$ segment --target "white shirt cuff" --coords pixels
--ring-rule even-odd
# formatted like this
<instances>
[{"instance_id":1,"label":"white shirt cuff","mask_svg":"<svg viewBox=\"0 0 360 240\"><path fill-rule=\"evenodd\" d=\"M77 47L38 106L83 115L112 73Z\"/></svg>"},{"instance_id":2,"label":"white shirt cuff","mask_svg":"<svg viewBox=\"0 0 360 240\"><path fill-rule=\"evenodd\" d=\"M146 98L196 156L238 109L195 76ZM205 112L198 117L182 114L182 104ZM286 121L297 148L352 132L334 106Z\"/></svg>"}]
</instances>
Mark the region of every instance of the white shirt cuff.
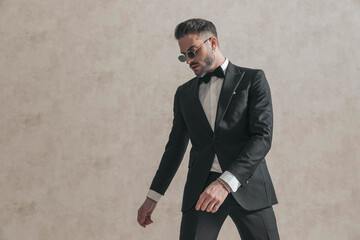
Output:
<instances>
[{"instance_id":1,"label":"white shirt cuff","mask_svg":"<svg viewBox=\"0 0 360 240\"><path fill-rule=\"evenodd\" d=\"M238 180L233 174L228 171L226 171L219 177L223 180L229 185L232 191L232 192L236 192L237 190L241 185L241 184Z\"/></svg>"},{"instance_id":2,"label":"white shirt cuff","mask_svg":"<svg viewBox=\"0 0 360 240\"><path fill-rule=\"evenodd\" d=\"M160 198L164 195L162 195L153 190L149 189L149 191L147 195L147 197L157 202L159 202Z\"/></svg>"}]
</instances>

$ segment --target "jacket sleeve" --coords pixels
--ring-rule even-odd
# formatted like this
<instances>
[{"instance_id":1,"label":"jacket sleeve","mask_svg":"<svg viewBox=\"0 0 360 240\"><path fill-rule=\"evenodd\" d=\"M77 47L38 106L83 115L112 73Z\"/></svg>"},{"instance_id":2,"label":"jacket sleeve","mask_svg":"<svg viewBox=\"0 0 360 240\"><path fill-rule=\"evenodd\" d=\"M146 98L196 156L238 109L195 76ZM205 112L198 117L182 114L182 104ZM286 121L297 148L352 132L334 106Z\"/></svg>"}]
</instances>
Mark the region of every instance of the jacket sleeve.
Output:
<instances>
[{"instance_id":1,"label":"jacket sleeve","mask_svg":"<svg viewBox=\"0 0 360 240\"><path fill-rule=\"evenodd\" d=\"M187 130L182 114L180 107L179 98L179 88L175 94L174 101L174 105L173 110L174 114L172 126L168 141L157 171L150 187L150 189L155 191L160 194L164 195L174 176L182 160L188 144L189 139Z\"/></svg>"},{"instance_id":2,"label":"jacket sleeve","mask_svg":"<svg viewBox=\"0 0 360 240\"><path fill-rule=\"evenodd\" d=\"M259 164L265 157L271 147L273 123L273 116L271 95L269 86L264 73L262 70L258 70L253 79L249 91L248 105L249 117L249 128L250 138L240 152L234 162L230 164L227 170L236 176L236 178L240 181L241 185L247 184L249 179Z\"/></svg>"}]
</instances>

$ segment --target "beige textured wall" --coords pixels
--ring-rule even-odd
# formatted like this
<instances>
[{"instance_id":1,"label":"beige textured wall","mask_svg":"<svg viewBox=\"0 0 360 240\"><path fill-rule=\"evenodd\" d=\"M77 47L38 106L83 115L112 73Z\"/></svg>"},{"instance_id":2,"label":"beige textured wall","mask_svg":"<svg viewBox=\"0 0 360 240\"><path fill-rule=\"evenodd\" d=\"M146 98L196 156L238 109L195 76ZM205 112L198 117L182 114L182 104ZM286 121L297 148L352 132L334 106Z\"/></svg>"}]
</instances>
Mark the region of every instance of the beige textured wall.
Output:
<instances>
[{"instance_id":1,"label":"beige textured wall","mask_svg":"<svg viewBox=\"0 0 360 240\"><path fill-rule=\"evenodd\" d=\"M132 240L147 239L166 240L178 238L181 199L186 171L187 154L165 197L161 200L153 216L155 223L145 229L138 226L136 220L137 209L143 201L162 154L171 125L173 94L178 86L194 75L191 71L177 60L179 49L172 32L176 24L191 17L207 18L216 24L222 51L232 62L241 66L264 69L272 90L275 119L273 147L267 158L280 203L275 208L282 239L314 239L319 240L360 239L359 174L360 111L359 80L360 4L358 0L294 0L259 1L255 0L219 1L131 0L65 0L61 1L29 0L0 0L0 240L93 240ZM218 239L239 239L234 224L227 219Z\"/></svg>"}]
</instances>

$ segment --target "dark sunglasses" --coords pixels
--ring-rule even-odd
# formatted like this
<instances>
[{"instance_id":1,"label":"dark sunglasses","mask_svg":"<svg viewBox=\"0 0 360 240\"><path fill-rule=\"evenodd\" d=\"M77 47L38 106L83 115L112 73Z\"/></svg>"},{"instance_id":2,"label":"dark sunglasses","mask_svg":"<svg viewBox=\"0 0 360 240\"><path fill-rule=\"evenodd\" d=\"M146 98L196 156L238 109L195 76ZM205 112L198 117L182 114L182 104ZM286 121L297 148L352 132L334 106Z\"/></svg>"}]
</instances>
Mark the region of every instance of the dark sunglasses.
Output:
<instances>
[{"instance_id":1,"label":"dark sunglasses","mask_svg":"<svg viewBox=\"0 0 360 240\"><path fill-rule=\"evenodd\" d=\"M191 59L195 57L196 56L196 52L201 48L203 44L212 38L213 37L211 37L207 39L194 51L190 51L190 50L184 54L180 55L178 58L180 62L185 62L186 60L186 56L187 56Z\"/></svg>"}]
</instances>

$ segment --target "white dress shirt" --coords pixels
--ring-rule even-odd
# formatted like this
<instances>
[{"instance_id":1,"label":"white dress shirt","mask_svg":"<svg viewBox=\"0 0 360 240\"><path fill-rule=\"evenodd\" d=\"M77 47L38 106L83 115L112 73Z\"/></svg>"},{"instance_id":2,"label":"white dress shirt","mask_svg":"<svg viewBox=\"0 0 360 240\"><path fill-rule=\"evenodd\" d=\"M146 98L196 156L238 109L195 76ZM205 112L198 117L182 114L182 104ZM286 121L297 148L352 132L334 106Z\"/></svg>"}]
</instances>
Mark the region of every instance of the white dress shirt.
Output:
<instances>
[{"instance_id":1,"label":"white dress shirt","mask_svg":"<svg viewBox=\"0 0 360 240\"><path fill-rule=\"evenodd\" d=\"M212 129L214 132L214 128L215 122L217 109L220 93L224 79L216 77L217 76L212 76L210 80L207 84L203 82L199 85L199 99L202 105L204 111ZM237 178L231 173L227 171L223 172L219 163L216 153L214 159L210 172L217 172L223 174L219 177L223 180L228 184L234 193L241 185ZM147 196L157 202L159 201L162 195L150 189ZM229 62L227 58L221 66L225 74Z\"/></svg>"}]
</instances>

